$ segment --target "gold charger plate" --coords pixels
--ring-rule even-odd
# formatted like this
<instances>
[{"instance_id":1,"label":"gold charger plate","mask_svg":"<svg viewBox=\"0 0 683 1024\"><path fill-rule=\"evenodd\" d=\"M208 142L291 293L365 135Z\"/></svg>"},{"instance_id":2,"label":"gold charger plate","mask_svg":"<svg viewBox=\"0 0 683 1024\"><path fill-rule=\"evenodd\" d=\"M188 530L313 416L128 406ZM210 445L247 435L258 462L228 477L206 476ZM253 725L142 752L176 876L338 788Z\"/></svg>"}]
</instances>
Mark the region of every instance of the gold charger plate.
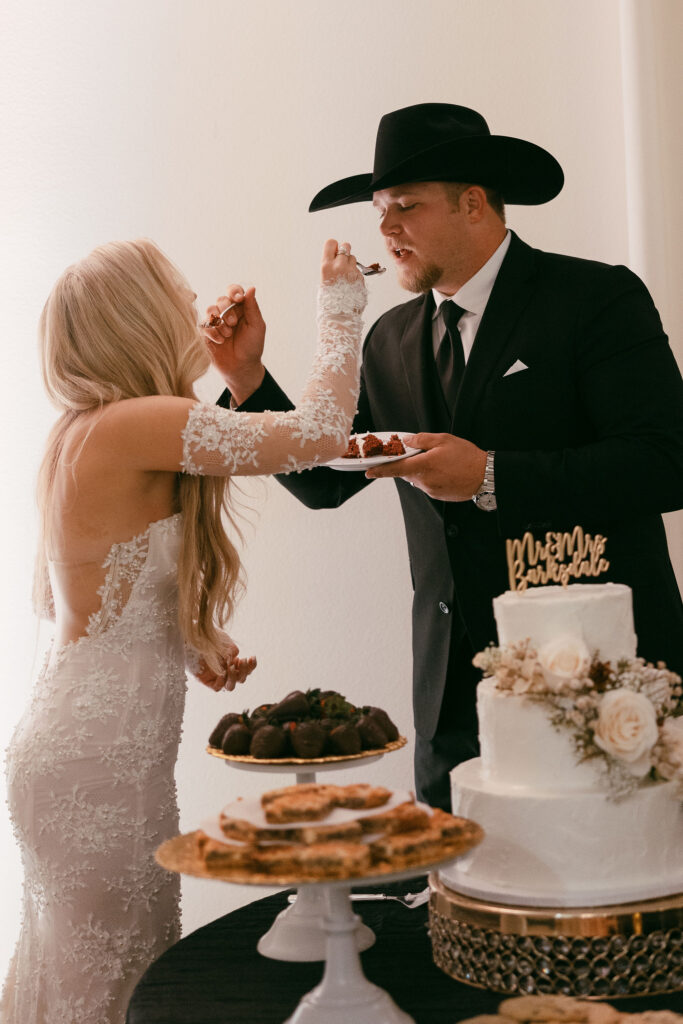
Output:
<instances>
[{"instance_id":1,"label":"gold charger plate","mask_svg":"<svg viewBox=\"0 0 683 1024\"><path fill-rule=\"evenodd\" d=\"M292 886L307 884L359 883L376 879L391 881L394 876L408 877L439 866L467 852L482 840L484 832L476 823L467 820L467 830L465 834L449 842L444 841L437 858L433 853L421 859L417 859L408 864L395 864L375 865L371 870L361 876L350 874L346 876L322 877L303 873L273 874L227 867L209 869L196 850L196 832L180 835L166 841L156 851L155 858L160 865L168 870L196 877L221 880L238 884L248 884L272 886Z\"/></svg>"},{"instance_id":2,"label":"gold charger plate","mask_svg":"<svg viewBox=\"0 0 683 1024\"><path fill-rule=\"evenodd\" d=\"M345 755L332 755L316 758L303 758L289 757L265 759L254 757L250 755L230 755L217 748L207 746L206 750L211 755L227 761L258 765L293 765L312 766L359 760L380 755L397 750L406 745L407 739L400 735L397 740L389 742L385 747L365 750L357 754Z\"/></svg>"}]
</instances>

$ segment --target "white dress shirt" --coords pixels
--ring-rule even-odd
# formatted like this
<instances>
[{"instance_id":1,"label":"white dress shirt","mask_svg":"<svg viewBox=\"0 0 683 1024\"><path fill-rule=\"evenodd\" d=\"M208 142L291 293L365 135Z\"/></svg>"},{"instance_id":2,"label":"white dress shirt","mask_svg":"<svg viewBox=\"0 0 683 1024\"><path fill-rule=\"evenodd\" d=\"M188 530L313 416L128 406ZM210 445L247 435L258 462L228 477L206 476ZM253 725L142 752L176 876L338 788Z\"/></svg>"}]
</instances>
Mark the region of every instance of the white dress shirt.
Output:
<instances>
[{"instance_id":1,"label":"white dress shirt","mask_svg":"<svg viewBox=\"0 0 683 1024\"><path fill-rule=\"evenodd\" d=\"M436 307L433 315L432 328L432 337L435 356L445 333L446 328L440 309L442 303L450 299L465 310L458 322L458 328L463 346L465 363L468 359L487 303L497 276L511 240L511 235L508 229L504 239L485 264L453 295L446 295L434 289L432 291Z\"/></svg>"}]
</instances>

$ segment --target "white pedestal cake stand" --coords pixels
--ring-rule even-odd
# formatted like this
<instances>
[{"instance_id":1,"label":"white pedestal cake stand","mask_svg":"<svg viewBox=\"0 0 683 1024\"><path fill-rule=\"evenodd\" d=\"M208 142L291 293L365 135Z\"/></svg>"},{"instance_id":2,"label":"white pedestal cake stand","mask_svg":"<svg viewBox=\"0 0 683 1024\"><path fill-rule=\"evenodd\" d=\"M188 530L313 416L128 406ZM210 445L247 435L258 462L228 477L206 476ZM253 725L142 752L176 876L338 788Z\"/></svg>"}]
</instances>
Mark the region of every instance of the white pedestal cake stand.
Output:
<instances>
[{"instance_id":1,"label":"white pedestal cake stand","mask_svg":"<svg viewBox=\"0 0 683 1024\"><path fill-rule=\"evenodd\" d=\"M367 980L362 969L356 935L359 918L352 910L350 899L350 886L330 885L322 887L326 890L327 912L321 921L325 937L325 967L322 982L303 997L294 1013L285 1024L355 1024L415 1024L414 1019L398 1007L387 992ZM402 877L412 877L410 873Z\"/></svg>"},{"instance_id":2,"label":"white pedestal cake stand","mask_svg":"<svg viewBox=\"0 0 683 1024\"><path fill-rule=\"evenodd\" d=\"M413 1018L398 1007L387 992L367 980L362 970L356 938L358 918L353 912L350 899L351 885L372 882L387 883L412 878L444 864L466 852L481 839L481 831L474 827L472 834L449 847L447 856L437 861L426 861L399 872L383 872L342 880L319 882L307 882L305 888L314 888L324 894L325 911L322 918L325 966L322 982L303 997L294 1012L283 1024L411 1024L416 1024ZM258 886L301 884L302 879L296 876L271 878L267 876L229 868L208 870L197 854L194 832L167 841L157 850L156 859L164 868L199 877Z\"/></svg>"},{"instance_id":3,"label":"white pedestal cake stand","mask_svg":"<svg viewBox=\"0 0 683 1024\"><path fill-rule=\"evenodd\" d=\"M298 888L294 902L277 916L271 927L261 938L257 948L263 956L278 960L294 962L310 962L324 959L325 939L324 917L326 910L325 895L318 886L305 885ZM238 770L261 773L295 774L297 784L315 783L317 772L337 771L357 766L360 761L364 767L406 744L406 739L401 737L383 749L346 757L340 756L307 760L299 759L258 760L245 756L229 755L209 746L206 752L223 760L225 764ZM371 947L375 941L375 934L356 916L355 938L359 952Z\"/></svg>"}]
</instances>

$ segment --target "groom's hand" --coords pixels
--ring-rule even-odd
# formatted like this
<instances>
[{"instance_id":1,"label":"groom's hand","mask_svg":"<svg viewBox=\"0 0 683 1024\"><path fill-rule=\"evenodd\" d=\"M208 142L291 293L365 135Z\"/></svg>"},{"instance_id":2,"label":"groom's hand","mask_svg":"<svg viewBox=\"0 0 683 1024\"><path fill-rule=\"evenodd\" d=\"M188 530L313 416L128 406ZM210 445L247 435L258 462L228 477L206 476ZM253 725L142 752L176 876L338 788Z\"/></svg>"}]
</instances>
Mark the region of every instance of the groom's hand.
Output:
<instances>
[{"instance_id":1,"label":"groom's hand","mask_svg":"<svg viewBox=\"0 0 683 1024\"><path fill-rule=\"evenodd\" d=\"M240 405L261 385L265 372L262 360L266 327L258 305L253 287L244 290L238 285L230 285L227 290L227 294L219 297L216 304L207 308L205 323L201 326L213 364L222 376L236 403ZM221 320L219 313L234 304ZM214 326L207 326L212 319L219 322Z\"/></svg>"},{"instance_id":2,"label":"groom's hand","mask_svg":"<svg viewBox=\"0 0 683 1024\"><path fill-rule=\"evenodd\" d=\"M401 460L376 466L366 472L367 478L401 477L434 499L449 501L465 501L471 499L483 482L486 465L486 452L465 439L449 434L418 433L404 436L405 443L409 446L424 449L421 453Z\"/></svg>"}]
</instances>

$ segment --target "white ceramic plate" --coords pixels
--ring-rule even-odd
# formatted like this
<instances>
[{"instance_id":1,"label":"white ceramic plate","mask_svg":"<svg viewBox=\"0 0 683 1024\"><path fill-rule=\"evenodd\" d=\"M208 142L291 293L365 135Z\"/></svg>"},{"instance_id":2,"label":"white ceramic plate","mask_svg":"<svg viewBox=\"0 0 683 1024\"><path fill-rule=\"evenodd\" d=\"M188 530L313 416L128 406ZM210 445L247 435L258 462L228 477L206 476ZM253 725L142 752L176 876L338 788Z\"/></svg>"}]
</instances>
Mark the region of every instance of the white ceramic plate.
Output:
<instances>
[{"instance_id":1,"label":"white ceramic plate","mask_svg":"<svg viewBox=\"0 0 683 1024\"><path fill-rule=\"evenodd\" d=\"M383 805L366 809L334 807L323 819L294 821L278 825L267 822L261 803L260 797L239 798L223 808L223 812L228 816L248 821L260 828L271 830L275 833L279 830L308 824L317 825L340 824L363 817L384 812L412 799L412 794L407 791L395 791ZM225 841L218 818L202 822L201 827L207 834L221 841Z\"/></svg>"},{"instance_id":2,"label":"white ceramic plate","mask_svg":"<svg viewBox=\"0 0 683 1024\"><path fill-rule=\"evenodd\" d=\"M364 471L372 467L386 463L399 461L419 453L422 449L407 446L404 441L405 454L394 456L381 455L364 458L345 458L339 457L324 464L330 468L341 471ZM373 435L383 442L388 441L393 434L397 434L402 441L406 434L399 431L371 431ZM351 435L359 442L359 447L362 451L362 441L370 432Z\"/></svg>"}]
</instances>

